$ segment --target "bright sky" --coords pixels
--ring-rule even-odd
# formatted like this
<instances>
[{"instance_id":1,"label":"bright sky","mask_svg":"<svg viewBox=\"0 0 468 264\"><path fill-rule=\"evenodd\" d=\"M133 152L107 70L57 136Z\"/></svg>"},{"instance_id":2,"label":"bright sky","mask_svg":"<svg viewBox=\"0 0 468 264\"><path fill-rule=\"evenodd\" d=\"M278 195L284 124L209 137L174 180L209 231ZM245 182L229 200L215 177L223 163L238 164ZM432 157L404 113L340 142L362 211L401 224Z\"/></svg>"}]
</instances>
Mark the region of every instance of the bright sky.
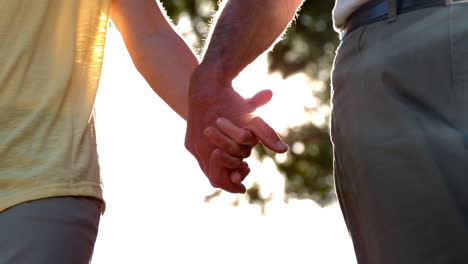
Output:
<instances>
[{"instance_id":1,"label":"bright sky","mask_svg":"<svg viewBox=\"0 0 468 264\"><path fill-rule=\"evenodd\" d=\"M92 264L149 263L177 264L182 263L224 264L239 263L329 263L352 264L356 263L351 243L338 204L325 208L320 208L311 201L292 200L288 204L284 204L284 178L276 170L272 161L268 160L262 164L253 158L248 159L252 169L246 184L259 182L265 195L272 194L273 200L266 206L266 214L262 215L259 206L248 204L244 196L225 193L209 203L204 203L204 197L214 191L200 170L195 160L184 148L185 122L158 98L134 69L118 32L111 28L108 34L103 73L97 101L97 124L99 149L107 203L107 210L102 219ZM318 86L308 82L304 76L298 75L285 81L278 76L267 76L266 61L262 59L253 65L235 82L236 86L245 87L240 93L248 95L265 88L274 90L274 99L259 114L279 131L313 118L320 123L320 117L305 114L302 108L316 104L310 90ZM237 198L241 203L236 207L231 205Z\"/></svg>"}]
</instances>

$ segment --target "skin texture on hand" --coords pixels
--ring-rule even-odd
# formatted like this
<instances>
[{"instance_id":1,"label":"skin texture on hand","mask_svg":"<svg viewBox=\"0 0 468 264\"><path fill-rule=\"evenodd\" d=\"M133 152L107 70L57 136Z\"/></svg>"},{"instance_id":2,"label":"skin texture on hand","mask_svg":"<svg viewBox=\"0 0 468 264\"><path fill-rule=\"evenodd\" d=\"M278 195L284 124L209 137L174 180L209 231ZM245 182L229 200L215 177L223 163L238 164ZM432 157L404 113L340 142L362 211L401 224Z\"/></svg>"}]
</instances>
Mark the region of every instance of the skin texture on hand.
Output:
<instances>
[{"instance_id":1,"label":"skin texture on hand","mask_svg":"<svg viewBox=\"0 0 468 264\"><path fill-rule=\"evenodd\" d=\"M231 148L231 144L225 144L221 143L217 146L225 149L220 150L204 135L207 133L213 138L217 136L212 132L205 132L208 127L216 127L216 120L220 117L230 120L235 125L246 129L253 133L266 147L276 152L285 152L288 148L280 139L274 130L259 117L253 116L253 112L260 106L264 104L270 100L272 95L271 91L263 91L259 93L251 99L246 99L241 96L232 88L231 84L221 82L216 76L213 71L206 71L200 66L192 76L189 94L189 113L185 145L188 150L196 157L202 169L208 177L212 185L233 193L244 193L246 189L240 182L231 180L230 171L235 165L231 166L225 163L226 157L222 158L223 152L234 155L240 151L246 151L240 145L238 149ZM240 178L242 179L246 177L241 173ZM239 176L233 176L233 178L239 179Z\"/></svg>"},{"instance_id":2,"label":"skin texture on hand","mask_svg":"<svg viewBox=\"0 0 468 264\"><path fill-rule=\"evenodd\" d=\"M221 150L226 151L226 155L231 159L234 157L238 157L242 158L250 156L251 151L259 142L256 136L248 130L238 127L226 118L217 118L216 123L217 127L210 127L204 130L204 134L210 141ZM241 183L247 175L239 173L246 171L241 169L232 171L230 175L231 181L235 183ZM244 161L240 166L249 166ZM254 101L255 97L250 100Z\"/></svg>"},{"instance_id":3,"label":"skin texture on hand","mask_svg":"<svg viewBox=\"0 0 468 264\"><path fill-rule=\"evenodd\" d=\"M209 127L204 130L203 134L216 146L221 150L225 152L230 158L238 157L239 158L246 158L250 156L252 148L254 148L258 143L258 139L248 130L238 127L231 122L227 119L223 118L218 118L216 121L216 127ZM233 167L237 168L238 166Z\"/></svg>"}]
</instances>

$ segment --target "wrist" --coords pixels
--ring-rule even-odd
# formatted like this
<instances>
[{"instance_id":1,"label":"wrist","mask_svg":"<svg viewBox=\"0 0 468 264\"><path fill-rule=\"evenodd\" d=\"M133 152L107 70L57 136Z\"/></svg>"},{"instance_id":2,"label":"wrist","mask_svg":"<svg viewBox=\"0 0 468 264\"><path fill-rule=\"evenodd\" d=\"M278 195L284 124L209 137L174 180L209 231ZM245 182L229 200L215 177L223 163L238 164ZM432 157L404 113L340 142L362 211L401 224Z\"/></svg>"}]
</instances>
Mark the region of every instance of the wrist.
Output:
<instances>
[{"instance_id":1,"label":"wrist","mask_svg":"<svg viewBox=\"0 0 468 264\"><path fill-rule=\"evenodd\" d=\"M228 76L220 65L216 63L204 63L202 62L194 71L191 76L190 82L189 95L192 99L197 99L191 97L199 97L204 100L208 100L210 96L214 96L221 93L227 89L232 89L232 82L233 78Z\"/></svg>"},{"instance_id":2,"label":"wrist","mask_svg":"<svg viewBox=\"0 0 468 264\"><path fill-rule=\"evenodd\" d=\"M238 72L233 71L232 65L226 60L225 56L220 56L217 58L209 58L207 53L201 62L197 69L196 73L205 78L208 78L226 86L230 86L232 82L237 76Z\"/></svg>"}]
</instances>

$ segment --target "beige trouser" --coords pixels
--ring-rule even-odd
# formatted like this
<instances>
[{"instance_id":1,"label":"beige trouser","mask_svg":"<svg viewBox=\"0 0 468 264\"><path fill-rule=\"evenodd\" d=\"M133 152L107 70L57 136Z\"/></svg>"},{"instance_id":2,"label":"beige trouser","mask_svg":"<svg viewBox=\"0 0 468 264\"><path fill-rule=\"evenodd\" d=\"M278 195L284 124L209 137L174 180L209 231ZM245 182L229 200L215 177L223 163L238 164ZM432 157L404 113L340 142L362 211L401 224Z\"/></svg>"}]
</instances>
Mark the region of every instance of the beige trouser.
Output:
<instances>
[{"instance_id":1,"label":"beige trouser","mask_svg":"<svg viewBox=\"0 0 468 264\"><path fill-rule=\"evenodd\" d=\"M91 258L97 234L100 216L99 202L91 198L79 197L57 197L28 202L15 206L0 213L0 264L88 264Z\"/></svg>"},{"instance_id":2,"label":"beige trouser","mask_svg":"<svg viewBox=\"0 0 468 264\"><path fill-rule=\"evenodd\" d=\"M394 23L383 21L360 27L345 37L338 50L332 75L332 137L335 153L335 173L336 187L343 213L353 240L358 262L372 264L464 264L468 263L468 4L423 9L399 15Z\"/></svg>"}]
</instances>

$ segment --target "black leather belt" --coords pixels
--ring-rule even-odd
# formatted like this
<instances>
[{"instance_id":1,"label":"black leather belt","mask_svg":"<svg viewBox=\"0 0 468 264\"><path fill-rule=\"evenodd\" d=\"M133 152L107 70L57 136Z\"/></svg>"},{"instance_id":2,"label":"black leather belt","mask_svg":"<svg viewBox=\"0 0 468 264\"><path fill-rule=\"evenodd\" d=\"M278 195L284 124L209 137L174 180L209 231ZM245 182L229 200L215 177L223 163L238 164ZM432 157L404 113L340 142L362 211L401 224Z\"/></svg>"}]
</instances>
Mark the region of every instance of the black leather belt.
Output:
<instances>
[{"instance_id":1,"label":"black leather belt","mask_svg":"<svg viewBox=\"0 0 468 264\"><path fill-rule=\"evenodd\" d=\"M372 0L363 5L357 10L351 14L346 23L341 33L341 39L343 39L347 34L361 26L383 20L387 18L389 13L388 0ZM405 13L425 8L437 6L449 5L465 3L468 3L468 0L397 0L397 14Z\"/></svg>"}]
</instances>

